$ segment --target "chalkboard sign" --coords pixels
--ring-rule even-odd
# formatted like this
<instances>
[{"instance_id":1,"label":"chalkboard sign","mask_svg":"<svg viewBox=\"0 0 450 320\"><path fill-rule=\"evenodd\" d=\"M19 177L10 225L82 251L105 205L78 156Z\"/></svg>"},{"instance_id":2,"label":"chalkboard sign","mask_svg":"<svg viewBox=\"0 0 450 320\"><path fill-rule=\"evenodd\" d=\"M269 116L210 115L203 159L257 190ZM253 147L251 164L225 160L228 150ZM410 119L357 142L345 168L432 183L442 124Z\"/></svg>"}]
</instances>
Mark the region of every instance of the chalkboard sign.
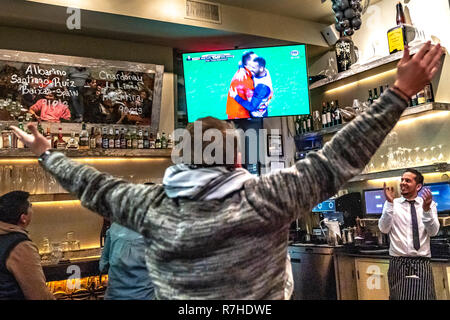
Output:
<instances>
[{"instance_id":1,"label":"chalkboard sign","mask_svg":"<svg viewBox=\"0 0 450 320\"><path fill-rule=\"evenodd\" d=\"M158 65L85 58L6 50L0 50L0 121L39 120L45 122L78 122L105 124L134 125L150 125L154 131L158 130L161 102L163 66Z\"/></svg>"}]
</instances>

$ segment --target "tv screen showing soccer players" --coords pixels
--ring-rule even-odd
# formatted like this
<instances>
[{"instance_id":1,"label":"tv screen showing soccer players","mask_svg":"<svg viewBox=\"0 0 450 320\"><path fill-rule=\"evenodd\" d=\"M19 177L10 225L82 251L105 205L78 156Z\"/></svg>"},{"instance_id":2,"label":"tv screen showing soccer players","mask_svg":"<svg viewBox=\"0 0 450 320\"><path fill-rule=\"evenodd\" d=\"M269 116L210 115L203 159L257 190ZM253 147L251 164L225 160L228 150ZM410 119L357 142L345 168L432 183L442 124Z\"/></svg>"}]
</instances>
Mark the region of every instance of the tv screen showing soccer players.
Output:
<instances>
[{"instance_id":1,"label":"tv screen showing soccer players","mask_svg":"<svg viewBox=\"0 0 450 320\"><path fill-rule=\"evenodd\" d=\"M306 49L304 45L285 46L209 52L188 53L183 54L183 63L185 82L188 121L191 122L203 117L212 116L224 120L286 116L309 114L310 108L308 85Z\"/></svg>"}]
</instances>

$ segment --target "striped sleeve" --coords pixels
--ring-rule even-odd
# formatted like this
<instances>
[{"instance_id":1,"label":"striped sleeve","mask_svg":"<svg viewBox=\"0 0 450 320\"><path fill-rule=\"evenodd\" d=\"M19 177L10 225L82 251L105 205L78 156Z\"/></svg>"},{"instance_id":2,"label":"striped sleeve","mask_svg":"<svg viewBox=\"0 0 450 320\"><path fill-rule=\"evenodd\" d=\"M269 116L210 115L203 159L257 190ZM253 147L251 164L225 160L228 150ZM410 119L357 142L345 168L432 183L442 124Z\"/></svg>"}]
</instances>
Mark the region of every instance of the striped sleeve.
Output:
<instances>
[{"instance_id":1,"label":"striped sleeve","mask_svg":"<svg viewBox=\"0 0 450 320\"><path fill-rule=\"evenodd\" d=\"M304 212L309 212L317 204L331 197L350 179L361 172L364 167L370 160L385 138L394 126L407 106L407 103L390 89L383 94L381 98L366 111L357 117L334 136L332 140L324 145L320 151L311 153L304 159L297 162L291 167L264 176L248 185L247 197L252 205L258 210L259 214L265 215L273 222L278 219L284 221L298 219Z\"/></svg>"}]
</instances>

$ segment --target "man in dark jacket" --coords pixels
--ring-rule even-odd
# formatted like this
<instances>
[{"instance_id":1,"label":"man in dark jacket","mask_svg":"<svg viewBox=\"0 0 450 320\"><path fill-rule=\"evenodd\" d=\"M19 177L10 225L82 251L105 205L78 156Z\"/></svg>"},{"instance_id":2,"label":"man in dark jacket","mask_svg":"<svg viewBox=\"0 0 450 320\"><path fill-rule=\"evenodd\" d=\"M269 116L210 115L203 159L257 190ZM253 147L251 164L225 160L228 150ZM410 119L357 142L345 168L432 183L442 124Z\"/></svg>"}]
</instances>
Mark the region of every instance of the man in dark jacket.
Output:
<instances>
[{"instance_id":1,"label":"man in dark jacket","mask_svg":"<svg viewBox=\"0 0 450 320\"><path fill-rule=\"evenodd\" d=\"M292 222L321 202L333 195L350 179L362 171L408 105L409 98L423 88L438 70L442 49L427 43L414 57L410 57L408 48L399 64L395 85L365 112L348 124L320 151L312 153L289 168L256 177L238 166L240 156L233 154L236 164L233 168L223 160L228 160L227 151L216 162L188 163L175 165L167 169L162 185L137 185L121 180L69 159L61 153L49 151L50 146L45 138L38 133L35 124L28 124L31 136L13 126L16 134L39 158L44 169L53 174L61 185L79 198L84 206L143 235L147 245L147 263L157 299L283 299L287 280L286 263L289 227ZM203 125L201 138L195 135L195 124L187 127L194 135L191 146L194 160L202 157L208 145L203 140L203 133L210 129L220 130L226 146L229 123L212 118L198 121ZM198 142L204 146L196 153Z\"/></svg>"},{"instance_id":2,"label":"man in dark jacket","mask_svg":"<svg viewBox=\"0 0 450 320\"><path fill-rule=\"evenodd\" d=\"M54 298L46 286L45 277L41 266L41 262L38 250L36 246L28 237L26 227L30 224L32 217L32 210L31 203L28 201L29 193L21 191L13 191L0 197L0 300L21 300L25 299L36 300L53 300Z\"/></svg>"}]
</instances>

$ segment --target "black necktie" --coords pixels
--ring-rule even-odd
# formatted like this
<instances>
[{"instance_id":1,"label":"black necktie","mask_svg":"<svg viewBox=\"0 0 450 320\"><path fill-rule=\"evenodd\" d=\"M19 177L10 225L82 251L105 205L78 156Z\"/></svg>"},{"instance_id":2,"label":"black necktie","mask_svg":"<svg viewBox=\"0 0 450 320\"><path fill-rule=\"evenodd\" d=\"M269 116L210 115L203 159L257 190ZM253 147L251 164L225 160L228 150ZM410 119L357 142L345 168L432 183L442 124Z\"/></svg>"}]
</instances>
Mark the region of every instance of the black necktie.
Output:
<instances>
[{"instance_id":1,"label":"black necktie","mask_svg":"<svg viewBox=\"0 0 450 320\"><path fill-rule=\"evenodd\" d=\"M419 250L420 246L419 235L418 229L417 216L415 206L415 200L411 200L413 201L408 201L410 204L410 208L412 224L413 238L413 244L416 251Z\"/></svg>"}]
</instances>

